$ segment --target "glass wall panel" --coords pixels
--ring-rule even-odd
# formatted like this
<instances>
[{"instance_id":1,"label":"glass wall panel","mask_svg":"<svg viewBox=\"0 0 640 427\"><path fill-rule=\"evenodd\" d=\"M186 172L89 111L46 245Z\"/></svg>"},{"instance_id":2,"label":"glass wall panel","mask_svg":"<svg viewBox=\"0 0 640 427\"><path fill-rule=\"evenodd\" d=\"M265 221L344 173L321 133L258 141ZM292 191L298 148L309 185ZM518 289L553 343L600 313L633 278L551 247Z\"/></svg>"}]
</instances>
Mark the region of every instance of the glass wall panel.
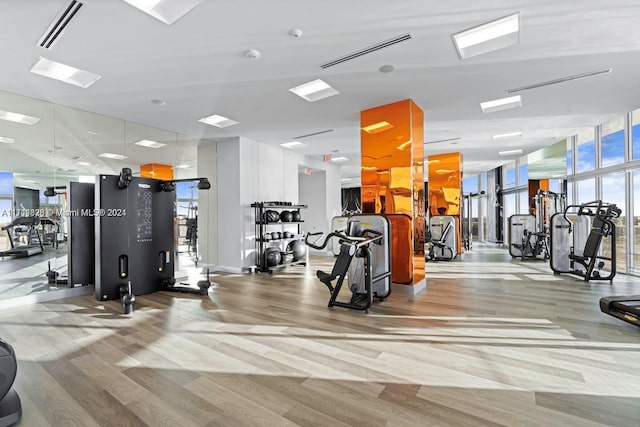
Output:
<instances>
[{"instance_id":1,"label":"glass wall panel","mask_svg":"<svg viewBox=\"0 0 640 427\"><path fill-rule=\"evenodd\" d=\"M624 118L621 117L602 124L602 141L601 145L602 159L601 166L604 167L620 164L624 162Z\"/></svg>"},{"instance_id":2,"label":"glass wall panel","mask_svg":"<svg viewBox=\"0 0 640 427\"><path fill-rule=\"evenodd\" d=\"M595 169L595 133L593 129L589 130L577 135L577 169L576 173L579 173L591 171Z\"/></svg>"},{"instance_id":3,"label":"glass wall panel","mask_svg":"<svg viewBox=\"0 0 640 427\"><path fill-rule=\"evenodd\" d=\"M525 214L529 213L529 204L528 195L528 191L529 190L525 191L518 192L519 202L518 213L521 214Z\"/></svg>"},{"instance_id":4,"label":"glass wall panel","mask_svg":"<svg viewBox=\"0 0 640 427\"><path fill-rule=\"evenodd\" d=\"M640 109L639 109L632 112L631 135L632 144L632 148L631 159L635 160L640 159Z\"/></svg>"},{"instance_id":5,"label":"glass wall panel","mask_svg":"<svg viewBox=\"0 0 640 427\"><path fill-rule=\"evenodd\" d=\"M616 241L616 257L617 271L623 273L626 269L626 228L625 207L625 175L622 171L621 173L610 174L602 177L602 190L603 194L602 198L603 202L612 203L622 210L622 216L613 220L616 227L616 231L615 235ZM610 245L607 241L606 245Z\"/></svg>"},{"instance_id":6,"label":"glass wall panel","mask_svg":"<svg viewBox=\"0 0 640 427\"><path fill-rule=\"evenodd\" d=\"M516 176L515 161L510 161L512 162L509 162L504 166L505 174L504 188L514 188L516 185Z\"/></svg>"},{"instance_id":7,"label":"glass wall panel","mask_svg":"<svg viewBox=\"0 0 640 427\"><path fill-rule=\"evenodd\" d=\"M631 247L632 258L631 256L632 266L631 273L640 275L640 170L633 171L633 180L632 187L634 196L633 199L633 210L632 215L633 219L632 223L633 225L633 241Z\"/></svg>"},{"instance_id":8,"label":"glass wall panel","mask_svg":"<svg viewBox=\"0 0 640 427\"><path fill-rule=\"evenodd\" d=\"M572 175L573 173L573 149L571 139L567 139L566 158L566 165L567 175Z\"/></svg>"},{"instance_id":9,"label":"glass wall panel","mask_svg":"<svg viewBox=\"0 0 640 427\"><path fill-rule=\"evenodd\" d=\"M480 191L487 191L487 172L483 172L480 176Z\"/></svg>"},{"instance_id":10,"label":"glass wall panel","mask_svg":"<svg viewBox=\"0 0 640 427\"><path fill-rule=\"evenodd\" d=\"M519 162L518 175L518 186L528 185L528 170L527 157L522 157Z\"/></svg>"},{"instance_id":11,"label":"glass wall panel","mask_svg":"<svg viewBox=\"0 0 640 427\"><path fill-rule=\"evenodd\" d=\"M577 192L576 203L580 204L590 202L596 200L595 178L583 180L577 182Z\"/></svg>"},{"instance_id":12,"label":"glass wall panel","mask_svg":"<svg viewBox=\"0 0 640 427\"><path fill-rule=\"evenodd\" d=\"M477 174L476 176L472 176L467 178L464 178L463 183L463 192L466 193L474 193L478 192L478 184L479 178Z\"/></svg>"}]
</instances>

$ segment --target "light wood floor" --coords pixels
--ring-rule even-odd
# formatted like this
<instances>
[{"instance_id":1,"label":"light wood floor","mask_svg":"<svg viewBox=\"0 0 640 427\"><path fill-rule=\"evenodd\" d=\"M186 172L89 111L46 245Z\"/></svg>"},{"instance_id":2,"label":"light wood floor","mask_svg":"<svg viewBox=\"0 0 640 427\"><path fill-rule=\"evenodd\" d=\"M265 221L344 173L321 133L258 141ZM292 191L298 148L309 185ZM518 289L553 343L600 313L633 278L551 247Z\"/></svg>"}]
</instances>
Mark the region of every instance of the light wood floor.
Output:
<instances>
[{"instance_id":1,"label":"light wood floor","mask_svg":"<svg viewBox=\"0 0 640 427\"><path fill-rule=\"evenodd\" d=\"M619 276L612 286L607 283L590 283L553 275L543 263L512 261L503 249L476 245L463 262L427 263L428 290L415 298L395 294L368 313L326 308L328 290L314 278L315 267L329 269L333 259L312 258L313 268L296 267L272 277L261 275L219 275L208 299L177 294L159 293L138 298L137 310L133 316L123 316L118 302L101 303L88 296L1 311L0 336L12 344L19 358L19 371L15 386L23 402L23 426L279 426L284 425L325 426L481 426L485 425L548 426L640 425L640 329L600 313L597 304L600 295L640 293L639 282Z\"/></svg>"}]
</instances>

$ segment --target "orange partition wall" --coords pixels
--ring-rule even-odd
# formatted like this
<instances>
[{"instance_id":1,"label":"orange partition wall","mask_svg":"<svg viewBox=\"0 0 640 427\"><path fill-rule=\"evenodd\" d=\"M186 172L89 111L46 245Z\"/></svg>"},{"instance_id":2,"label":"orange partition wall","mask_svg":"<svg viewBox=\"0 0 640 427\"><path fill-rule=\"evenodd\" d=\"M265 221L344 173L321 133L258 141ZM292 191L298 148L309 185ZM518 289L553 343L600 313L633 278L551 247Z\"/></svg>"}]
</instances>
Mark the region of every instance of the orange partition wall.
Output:
<instances>
[{"instance_id":1,"label":"orange partition wall","mask_svg":"<svg viewBox=\"0 0 640 427\"><path fill-rule=\"evenodd\" d=\"M461 242L462 232L461 228L462 178L463 158L461 153L455 152L429 156L428 159L428 199L427 203L430 216L442 215L455 216L458 228L457 232L458 240L458 253L462 253L463 249Z\"/></svg>"},{"instance_id":2,"label":"orange partition wall","mask_svg":"<svg viewBox=\"0 0 640 427\"><path fill-rule=\"evenodd\" d=\"M361 111L361 177L362 185L361 196L363 213L379 213L405 215L410 219L409 226L402 224L392 225L393 232L406 234L406 236L394 236L393 243L403 242L403 247L392 247L393 282L413 285L424 279L424 263L416 262L416 258L424 257L424 119L422 111L411 99ZM409 244L409 251L405 248L407 240Z\"/></svg>"},{"instance_id":3,"label":"orange partition wall","mask_svg":"<svg viewBox=\"0 0 640 427\"><path fill-rule=\"evenodd\" d=\"M152 164L147 164L141 165L140 170L141 177L152 178L163 180L170 180L174 178L173 173L173 167L169 165L150 163Z\"/></svg>"}]
</instances>

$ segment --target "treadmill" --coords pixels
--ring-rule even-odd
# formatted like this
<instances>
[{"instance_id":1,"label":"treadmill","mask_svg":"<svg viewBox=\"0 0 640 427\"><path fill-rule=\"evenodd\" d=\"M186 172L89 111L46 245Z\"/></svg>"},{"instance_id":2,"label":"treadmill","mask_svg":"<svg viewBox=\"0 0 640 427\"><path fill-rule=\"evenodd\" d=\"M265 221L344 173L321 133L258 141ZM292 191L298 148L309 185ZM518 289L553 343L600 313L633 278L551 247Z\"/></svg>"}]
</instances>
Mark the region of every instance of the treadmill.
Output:
<instances>
[{"instance_id":1,"label":"treadmill","mask_svg":"<svg viewBox=\"0 0 640 427\"><path fill-rule=\"evenodd\" d=\"M636 326L640 326L640 295L633 296L616 296L604 297L600 299L600 308L602 312L632 324Z\"/></svg>"},{"instance_id":2,"label":"treadmill","mask_svg":"<svg viewBox=\"0 0 640 427\"><path fill-rule=\"evenodd\" d=\"M6 231L8 235L11 248L4 251L0 251L0 257L12 257L17 258L28 257L34 255L39 254L44 252L44 248L40 237L37 228L40 221L39 217L34 216L32 217L17 217L9 224L3 227L2 230ZM28 238L26 244L18 245L14 242L16 229L19 227L22 231L20 232Z\"/></svg>"}]
</instances>

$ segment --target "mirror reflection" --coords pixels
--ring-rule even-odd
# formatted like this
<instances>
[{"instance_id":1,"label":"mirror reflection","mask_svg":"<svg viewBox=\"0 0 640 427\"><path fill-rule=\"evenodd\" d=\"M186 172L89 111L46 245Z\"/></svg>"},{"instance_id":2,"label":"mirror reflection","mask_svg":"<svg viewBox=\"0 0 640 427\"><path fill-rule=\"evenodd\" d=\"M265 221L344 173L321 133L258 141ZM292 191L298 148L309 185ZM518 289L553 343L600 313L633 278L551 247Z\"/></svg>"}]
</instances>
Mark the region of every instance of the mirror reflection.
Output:
<instances>
[{"instance_id":1,"label":"mirror reflection","mask_svg":"<svg viewBox=\"0 0 640 427\"><path fill-rule=\"evenodd\" d=\"M70 227L70 183L95 183L96 174L119 174L122 168L128 167L138 176L144 165L155 164L168 166L176 180L197 177L196 159L198 139L151 127L18 95L0 91L0 228L0 300L37 294L89 284L86 279L74 284L68 284ZM192 274L189 269L198 266L197 233L197 183L181 183L176 190L176 252L180 257L176 258L184 276ZM75 237L88 239L86 248L93 247L93 236Z\"/></svg>"}]
</instances>

